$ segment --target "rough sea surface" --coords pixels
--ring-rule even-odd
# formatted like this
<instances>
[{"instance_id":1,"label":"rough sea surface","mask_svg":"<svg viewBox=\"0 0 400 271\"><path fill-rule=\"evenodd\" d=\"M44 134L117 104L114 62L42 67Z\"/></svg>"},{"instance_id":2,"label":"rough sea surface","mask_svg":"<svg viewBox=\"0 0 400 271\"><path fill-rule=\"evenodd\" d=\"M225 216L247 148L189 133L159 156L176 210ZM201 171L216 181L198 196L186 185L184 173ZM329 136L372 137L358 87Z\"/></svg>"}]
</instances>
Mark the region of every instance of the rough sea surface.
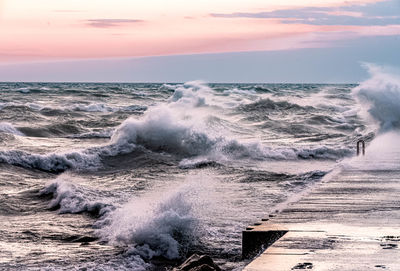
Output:
<instances>
[{"instance_id":1,"label":"rough sea surface","mask_svg":"<svg viewBox=\"0 0 400 271\"><path fill-rule=\"evenodd\" d=\"M29 270L161 270L177 265L193 252L210 255L224 270L240 270L247 263L241 260L241 231L247 226L278 210L299 193L318 182L345 159L355 155L355 143L360 137L370 141L379 132L399 126L400 83L378 74L358 85L274 84L208 84L198 81L181 84L102 84L80 83L0 83L0 269ZM380 110L383 103L388 108L388 112Z\"/></svg>"}]
</instances>

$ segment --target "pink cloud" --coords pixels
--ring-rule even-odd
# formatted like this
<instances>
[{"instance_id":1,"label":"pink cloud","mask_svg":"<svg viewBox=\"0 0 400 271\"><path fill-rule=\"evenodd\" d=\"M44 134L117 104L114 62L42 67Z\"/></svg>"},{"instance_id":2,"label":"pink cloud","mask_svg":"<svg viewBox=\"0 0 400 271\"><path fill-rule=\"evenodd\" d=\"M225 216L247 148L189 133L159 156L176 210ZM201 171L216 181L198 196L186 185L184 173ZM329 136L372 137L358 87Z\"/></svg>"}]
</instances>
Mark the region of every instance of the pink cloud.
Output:
<instances>
[{"instance_id":1,"label":"pink cloud","mask_svg":"<svg viewBox=\"0 0 400 271\"><path fill-rule=\"evenodd\" d=\"M10 21L8 26L4 26L1 34L0 52L3 53L0 59L14 59L18 60L24 58L28 60L47 59L128 57L160 55L210 53L261 50L285 50L310 47L334 46L336 41L367 36L400 35L399 25L376 26L356 25L325 25L309 23L315 18L286 17L284 22L281 18L275 18L276 14L268 12L250 13L228 13L220 18L199 14L180 14L176 16L158 17L151 18L143 16L146 20L121 18L104 18L100 15L94 19L85 19L85 14L76 14L79 10L65 10L59 9L57 16L49 25L43 20L36 19L31 21L25 19ZM339 10L333 9L318 9L310 8L309 12L325 13L331 16L346 16L355 18L362 17L361 12ZM22 43L25 47L23 51L6 51L20 47ZM298 10L293 11L296 16Z\"/></svg>"},{"instance_id":2,"label":"pink cloud","mask_svg":"<svg viewBox=\"0 0 400 271\"><path fill-rule=\"evenodd\" d=\"M1 55L0 60L7 61L14 59L16 61L24 60L53 59L127 57L182 54L213 53L243 51L253 51L284 50L334 46L336 41L351 39L364 36L400 35L400 26L322 26L298 24L285 25L271 22L256 27L250 22L240 22L242 29L233 32L236 27L232 24L232 30L223 32L219 28L214 31L195 32L184 36L177 33L166 32L157 36L147 36L142 34L140 40L126 33L112 33L100 36L96 33L90 32L65 36L61 39L56 37L50 40L40 37L33 43L29 36L15 40L11 39L1 42L0 47ZM26 44L23 49L7 51L7 48L17 48L20 43ZM250 27L254 31L247 31ZM226 25L221 25L222 30Z\"/></svg>"}]
</instances>

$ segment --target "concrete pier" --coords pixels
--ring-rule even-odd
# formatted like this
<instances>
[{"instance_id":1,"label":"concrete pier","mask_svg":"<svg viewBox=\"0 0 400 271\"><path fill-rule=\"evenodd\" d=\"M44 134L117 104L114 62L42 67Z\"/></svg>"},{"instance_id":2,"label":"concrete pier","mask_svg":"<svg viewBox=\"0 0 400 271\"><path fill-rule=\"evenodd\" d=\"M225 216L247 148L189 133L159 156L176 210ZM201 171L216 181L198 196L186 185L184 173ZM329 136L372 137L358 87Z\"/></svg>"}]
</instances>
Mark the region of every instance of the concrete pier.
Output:
<instances>
[{"instance_id":1,"label":"concrete pier","mask_svg":"<svg viewBox=\"0 0 400 271\"><path fill-rule=\"evenodd\" d=\"M376 161L360 158L359 164L344 169L329 180L319 183L298 201L290 204L281 212L249 228L245 232L268 230L271 224L276 231L288 231L284 235L245 267L244 271L316 270L400 270L400 170L384 166L394 161ZM368 167L372 162L375 167ZM377 163L383 166L376 167Z\"/></svg>"},{"instance_id":2,"label":"concrete pier","mask_svg":"<svg viewBox=\"0 0 400 271\"><path fill-rule=\"evenodd\" d=\"M271 245L280 238L288 232L288 230L281 226L274 225L263 223L256 223L252 226L247 228L242 234L242 255L244 259L248 259L253 257L257 255L261 249L265 249Z\"/></svg>"}]
</instances>

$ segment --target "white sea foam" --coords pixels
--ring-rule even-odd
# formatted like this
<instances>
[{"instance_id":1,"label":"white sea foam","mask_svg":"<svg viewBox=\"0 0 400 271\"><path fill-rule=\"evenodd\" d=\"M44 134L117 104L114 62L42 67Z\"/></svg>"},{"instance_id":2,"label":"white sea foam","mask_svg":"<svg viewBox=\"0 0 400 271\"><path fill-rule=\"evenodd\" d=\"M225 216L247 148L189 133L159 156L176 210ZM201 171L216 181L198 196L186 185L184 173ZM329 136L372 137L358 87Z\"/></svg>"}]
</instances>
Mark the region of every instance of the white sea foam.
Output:
<instances>
[{"instance_id":1,"label":"white sea foam","mask_svg":"<svg viewBox=\"0 0 400 271\"><path fill-rule=\"evenodd\" d=\"M21 136L24 136L24 134L17 129L11 124L7 122L0 122L0 132L8 133Z\"/></svg>"},{"instance_id":2,"label":"white sea foam","mask_svg":"<svg viewBox=\"0 0 400 271\"><path fill-rule=\"evenodd\" d=\"M368 144L365 151L365 156L363 155L344 160L342 164L346 168L370 171L370 170L379 171L385 171L400 170L400 147L398 143L400 140L400 134L395 130L381 133Z\"/></svg>"}]
</instances>

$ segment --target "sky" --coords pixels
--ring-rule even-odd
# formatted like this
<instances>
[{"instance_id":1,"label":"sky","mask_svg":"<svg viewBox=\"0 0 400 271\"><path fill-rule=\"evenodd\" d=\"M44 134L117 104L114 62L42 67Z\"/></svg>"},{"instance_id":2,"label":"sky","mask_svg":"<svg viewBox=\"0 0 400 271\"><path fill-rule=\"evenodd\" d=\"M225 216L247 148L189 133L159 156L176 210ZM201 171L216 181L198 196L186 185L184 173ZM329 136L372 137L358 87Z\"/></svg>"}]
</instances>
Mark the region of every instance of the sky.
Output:
<instances>
[{"instance_id":1,"label":"sky","mask_svg":"<svg viewBox=\"0 0 400 271\"><path fill-rule=\"evenodd\" d=\"M96 81L125 82L180 82L199 79L211 82L298 82L343 83L358 82L366 76L361 63L369 62L381 65L400 66L400 0L283 0L279 1L265 0L199 0L195 1L181 0L34 0L0 0L0 81Z\"/></svg>"}]
</instances>

